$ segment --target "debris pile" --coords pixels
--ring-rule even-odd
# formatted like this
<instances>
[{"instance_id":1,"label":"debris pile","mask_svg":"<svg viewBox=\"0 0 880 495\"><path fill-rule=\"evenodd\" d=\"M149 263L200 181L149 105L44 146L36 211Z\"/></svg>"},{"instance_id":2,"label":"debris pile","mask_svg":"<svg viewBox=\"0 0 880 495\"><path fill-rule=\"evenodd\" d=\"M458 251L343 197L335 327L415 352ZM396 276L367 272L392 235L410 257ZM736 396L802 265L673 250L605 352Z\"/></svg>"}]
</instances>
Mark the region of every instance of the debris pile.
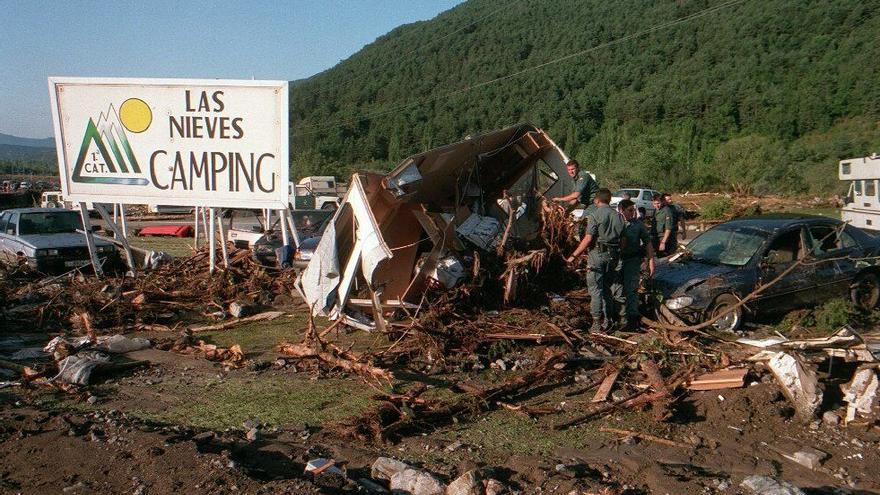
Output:
<instances>
[{"instance_id":1,"label":"debris pile","mask_svg":"<svg viewBox=\"0 0 880 495\"><path fill-rule=\"evenodd\" d=\"M269 308L294 304L294 275L291 270L271 271L253 262L249 250L237 250L230 247L229 266L212 277L207 270L208 250L204 249L187 258L175 259L142 276L99 279L87 277L76 271L60 276L41 279L7 268L0 275L0 291L3 295L2 320L6 328L13 329L25 324L30 328L51 331L79 330L85 332L82 315L87 315L92 325L99 329L127 330L136 329L161 330L191 322L221 319L234 315L229 305L246 305L250 308Z\"/></svg>"}]
</instances>

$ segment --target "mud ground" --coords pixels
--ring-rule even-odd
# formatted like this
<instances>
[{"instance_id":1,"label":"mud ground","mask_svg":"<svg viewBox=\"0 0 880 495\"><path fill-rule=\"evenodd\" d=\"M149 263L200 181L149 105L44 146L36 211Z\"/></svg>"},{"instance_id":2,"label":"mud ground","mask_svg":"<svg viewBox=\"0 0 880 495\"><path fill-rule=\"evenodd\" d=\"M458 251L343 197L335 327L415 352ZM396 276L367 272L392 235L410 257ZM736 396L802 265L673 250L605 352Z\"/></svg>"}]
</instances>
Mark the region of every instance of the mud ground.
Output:
<instances>
[{"instance_id":1,"label":"mud ground","mask_svg":"<svg viewBox=\"0 0 880 495\"><path fill-rule=\"evenodd\" d=\"M149 367L102 378L78 395L39 388L10 387L0 390L0 492L5 493L229 493L359 493L355 483L320 486L303 474L305 463L316 457L330 457L345 465L350 479L369 476L369 465L381 454L424 468L447 482L475 466L487 469L514 493L581 493L680 494L743 493L739 485L748 474L767 474L793 483L810 493L875 493L879 490L880 428L864 425L830 425L820 420L801 422L770 376L755 368L750 374L748 387L737 389L688 393L677 402L672 420L658 423L647 412L625 411L565 430L555 430L553 425L578 416L588 405L593 392L575 393L582 387L573 380L538 387L519 403L553 408L555 413L535 418L503 408L471 417L451 418L447 425L431 425L395 444L366 444L341 437L333 424L368 410L375 392L355 376L324 372L305 363L280 362L274 348L280 340L298 340L306 323L302 316L211 333L205 338L219 345L242 344L249 364L236 370L197 358L152 349L133 353L128 358L149 361ZM433 397L443 397L464 371L431 374L396 369L401 388L412 382L427 383ZM808 446L830 454L820 469L811 470L782 457ZM603 426L657 435L682 445L669 446L598 431ZM379 337L359 332L338 336L356 349L386 343ZM468 374L486 382L498 382L518 372L488 368ZM527 359L535 346L521 345L508 349L508 360ZM24 341L48 341L48 335L21 334ZM826 408L836 408L834 392L827 394Z\"/></svg>"}]
</instances>

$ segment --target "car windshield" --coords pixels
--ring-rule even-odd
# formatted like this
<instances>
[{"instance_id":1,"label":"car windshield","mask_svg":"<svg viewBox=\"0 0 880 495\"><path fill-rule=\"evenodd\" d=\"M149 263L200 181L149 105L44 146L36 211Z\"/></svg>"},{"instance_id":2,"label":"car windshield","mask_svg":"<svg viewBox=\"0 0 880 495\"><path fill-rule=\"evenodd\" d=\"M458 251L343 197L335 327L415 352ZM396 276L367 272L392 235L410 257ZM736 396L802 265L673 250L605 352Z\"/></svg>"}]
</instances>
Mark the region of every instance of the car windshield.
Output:
<instances>
[{"instance_id":1,"label":"car windshield","mask_svg":"<svg viewBox=\"0 0 880 495\"><path fill-rule=\"evenodd\" d=\"M625 193L626 194L630 196L632 198L636 198L640 195L640 190L634 189L622 189L615 192L614 192L613 196L616 197L623 197Z\"/></svg>"},{"instance_id":2,"label":"car windshield","mask_svg":"<svg viewBox=\"0 0 880 495\"><path fill-rule=\"evenodd\" d=\"M80 215L74 212L66 211L59 211L57 212L49 212L27 213L22 214L19 223L19 235L41 234L68 233L83 229L82 223Z\"/></svg>"},{"instance_id":3,"label":"car windshield","mask_svg":"<svg viewBox=\"0 0 880 495\"><path fill-rule=\"evenodd\" d=\"M702 234L689 243L686 247L692 259L712 264L720 264L738 266L743 266L748 263L767 238L768 234L764 232L750 228L720 225Z\"/></svg>"}]
</instances>

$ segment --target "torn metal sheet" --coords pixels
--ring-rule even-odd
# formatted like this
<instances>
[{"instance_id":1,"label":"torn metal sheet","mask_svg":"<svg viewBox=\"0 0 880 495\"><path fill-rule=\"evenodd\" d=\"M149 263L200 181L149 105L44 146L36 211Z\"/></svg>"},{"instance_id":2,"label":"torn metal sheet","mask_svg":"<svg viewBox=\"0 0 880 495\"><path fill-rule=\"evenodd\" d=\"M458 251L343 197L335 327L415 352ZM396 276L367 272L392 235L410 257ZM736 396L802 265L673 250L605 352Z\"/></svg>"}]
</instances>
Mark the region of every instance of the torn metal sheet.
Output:
<instances>
[{"instance_id":1,"label":"torn metal sheet","mask_svg":"<svg viewBox=\"0 0 880 495\"><path fill-rule=\"evenodd\" d=\"M492 251L503 231L505 240L529 240L537 238L540 231L538 200L542 195L560 196L572 190L573 183L566 171L567 156L543 131L529 124L515 126L479 135L407 158L389 174L359 173L353 176L347 193L321 239L310 262L297 281L297 288L314 313L355 323L359 327L373 328L405 303L416 304L429 287L453 287L471 270L460 262L473 258L472 249ZM371 302L372 314L364 317L362 304L351 304L351 300ZM518 209L508 226L512 204Z\"/></svg>"}]
</instances>

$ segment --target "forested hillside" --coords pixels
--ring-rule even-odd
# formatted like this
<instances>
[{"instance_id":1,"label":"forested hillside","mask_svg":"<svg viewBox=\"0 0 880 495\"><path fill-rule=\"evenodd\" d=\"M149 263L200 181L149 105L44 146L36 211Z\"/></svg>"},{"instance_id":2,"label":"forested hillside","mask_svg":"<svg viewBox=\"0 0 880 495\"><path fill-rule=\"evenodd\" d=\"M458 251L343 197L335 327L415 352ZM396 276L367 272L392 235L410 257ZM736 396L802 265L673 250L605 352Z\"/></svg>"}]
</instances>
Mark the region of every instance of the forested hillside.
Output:
<instances>
[{"instance_id":1,"label":"forested hillside","mask_svg":"<svg viewBox=\"0 0 880 495\"><path fill-rule=\"evenodd\" d=\"M468 135L526 120L543 128L607 184L647 184L666 189L751 189L757 192L829 192L837 189L836 163L839 158L865 155L880 148L880 0L661 0L471 0L431 20L398 27L330 70L291 85L291 121L293 173L300 176L320 171L345 175L353 169L387 169L406 156ZM489 84L480 84L585 50L583 54ZM635 37L629 36L695 14L694 18Z\"/></svg>"}]
</instances>

